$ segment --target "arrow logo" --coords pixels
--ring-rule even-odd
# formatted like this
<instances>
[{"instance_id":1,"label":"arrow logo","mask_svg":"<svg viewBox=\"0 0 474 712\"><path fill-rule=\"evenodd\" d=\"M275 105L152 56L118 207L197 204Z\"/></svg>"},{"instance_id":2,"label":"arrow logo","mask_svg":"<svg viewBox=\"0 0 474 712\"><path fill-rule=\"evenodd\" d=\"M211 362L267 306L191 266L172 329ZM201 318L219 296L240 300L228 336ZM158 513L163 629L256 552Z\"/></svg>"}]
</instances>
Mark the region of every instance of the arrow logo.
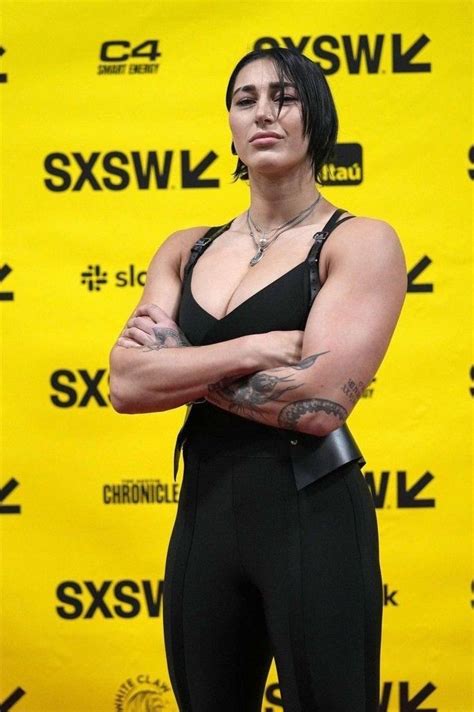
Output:
<instances>
[{"instance_id":1,"label":"arrow logo","mask_svg":"<svg viewBox=\"0 0 474 712\"><path fill-rule=\"evenodd\" d=\"M2 502L20 483L13 478L11 478L4 487L0 489L0 502ZM0 504L0 514L17 514L21 512L21 508L20 505L6 505Z\"/></svg>"},{"instance_id":2,"label":"arrow logo","mask_svg":"<svg viewBox=\"0 0 474 712\"><path fill-rule=\"evenodd\" d=\"M8 264L4 264L0 269L0 283L8 276L11 271L12 273L12 268ZM13 292L9 292L0 291L0 301L13 301L14 297Z\"/></svg>"},{"instance_id":3,"label":"arrow logo","mask_svg":"<svg viewBox=\"0 0 474 712\"><path fill-rule=\"evenodd\" d=\"M5 73L0 73L0 83L6 83L8 79L8 75ZM6 49L2 47L0 47L0 57L4 55L6 51Z\"/></svg>"},{"instance_id":4,"label":"arrow logo","mask_svg":"<svg viewBox=\"0 0 474 712\"><path fill-rule=\"evenodd\" d=\"M421 35L414 43L414 44L403 53L401 45L402 41L402 34L392 34L392 51L393 73L431 72L431 63L413 63L412 60L430 40L425 34Z\"/></svg>"},{"instance_id":5,"label":"arrow logo","mask_svg":"<svg viewBox=\"0 0 474 712\"><path fill-rule=\"evenodd\" d=\"M0 712L6 712L26 693L21 687L17 687L15 691L7 698L2 702L0 704Z\"/></svg>"},{"instance_id":6,"label":"arrow logo","mask_svg":"<svg viewBox=\"0 0 474 712\"><path fill-rule=\"evenodd\" d=\"M407 292L433 292L433 283L415 284L414 281L431 263L432 261L428 256L424 256L409 272L407 276L408 280Z\"/></svg>"},{"instance_id":7,"label":"arrow logo","mask_svg":"<svg viewBox=\"0 0 474 712\"><path fill-rule=\"evenodd\" d=\"M430 481L434 479L434 476L428 471L423 474L409 489L407 485L406 471L397 471L397 480L398 486L397 490L398 508L410 508L429 507L431 508L435 506L435 501L433 498L421 499L417 499L417 494L427 486Z\"/></svg>"},{"instance_id":8,"label":"arrow logo","mask_svg":"<svg viewBox=\"0 0 474 712\"><path fill-rule=\"evenodd\" d=\"M190 165L190 150L182 150L181 155L182 185L183 188L210 188L219 187L219 179L201 179L200 176L217 158L217 154L212 150L192 169Z\"/></svg>"}]
</instances>

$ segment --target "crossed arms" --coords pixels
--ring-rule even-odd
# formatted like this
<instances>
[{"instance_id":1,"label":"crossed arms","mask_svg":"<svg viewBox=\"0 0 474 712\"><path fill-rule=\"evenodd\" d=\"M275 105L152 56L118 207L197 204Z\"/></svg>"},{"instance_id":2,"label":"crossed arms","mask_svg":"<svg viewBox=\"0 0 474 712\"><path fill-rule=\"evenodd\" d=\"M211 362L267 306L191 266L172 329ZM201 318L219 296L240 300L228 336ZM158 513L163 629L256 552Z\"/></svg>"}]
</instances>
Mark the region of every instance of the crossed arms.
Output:
<instances>
[{"instance_id":1,"label":"crossed arms","mask_svg":"<svg viewBox=\"0 0 474 712\"><path fill-rule=\"evenodd\" d=\"M406 292L406 266L398 238L389 226L379 221L370 221L374 227L360 239L353 232L350 253L344 240L339 240L341 255L334 262L310 312L304 332L272 332L247 336L202 347L192 347L173 319L176 314L181 284L178 265L170 257L173 253L172 236L161 247L151 264L142 300L129 319L111 352L111 401L117 412L134 413L168 410L197 399L204 399L223 409L266 424L322 436L339 427L346 419L382 362L397 322ZM153 284L160 284L163 291L154 290Z\"/></svg>"}]
</instances>

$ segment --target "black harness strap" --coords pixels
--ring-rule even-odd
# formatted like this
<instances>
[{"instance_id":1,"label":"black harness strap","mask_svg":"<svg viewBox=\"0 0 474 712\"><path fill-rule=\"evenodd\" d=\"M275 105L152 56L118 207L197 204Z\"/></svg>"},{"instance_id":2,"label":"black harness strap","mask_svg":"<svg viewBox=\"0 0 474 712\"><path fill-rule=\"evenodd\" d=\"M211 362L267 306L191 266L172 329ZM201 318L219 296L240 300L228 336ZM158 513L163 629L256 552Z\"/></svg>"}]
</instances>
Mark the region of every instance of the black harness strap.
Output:
<instances>
[{"instance_id":1,"label":"black harness strap","mask_svg":"<svg viewBox=\"0 0 474 712\"><path fill-rule=\"evenodd\" d=\"M321 250L324 243L333 230L339 225L349 219L356 216L350 215L338 220L341 214L347 211L343 209L339 208L333 214L325 226L322 231L317 232L313 235L314 243L308 256L308 260L310 268L310 304L311 306L321 287L319 278L318 263Z\"/></svg>"},{"instance_id":2,"label":"black harness strap","mask_svg":"<svg viewBox=\"0 0 474 712\"><path fill-rule=\"evenodd\" d=\"M192 246L189 258L184 270L183 279L183 283L199 257L212 242L230 227L233 220L230 220L227 224L216 227L212 227Z\"/></svg>"}]
</instances>

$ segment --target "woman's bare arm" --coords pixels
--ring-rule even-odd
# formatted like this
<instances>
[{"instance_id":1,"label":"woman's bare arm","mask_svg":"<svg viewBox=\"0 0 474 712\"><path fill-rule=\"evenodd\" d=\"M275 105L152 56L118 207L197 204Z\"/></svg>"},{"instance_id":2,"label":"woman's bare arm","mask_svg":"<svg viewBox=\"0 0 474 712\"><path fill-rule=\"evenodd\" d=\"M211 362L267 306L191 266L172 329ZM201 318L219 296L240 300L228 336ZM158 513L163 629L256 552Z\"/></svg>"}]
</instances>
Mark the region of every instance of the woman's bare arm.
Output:
<instances>
[{"instance_id":1,"label":"woman's bare arm","mask_svg":"<svg viewBox=\"0 0 474 712\"><path fill-rule=\"evenodd\" d=\"M313 305L306 325L300 363L281 368L268 369L226 384L217 382L209 385L208 401L224 409L269 425L323 436L342 425L378 369L386 353L404 302L407 286L406 264L401 244L394 230L382 221L360 218L350 222L348 227L333 240L328 276Z\"/></svg>"},{"instance_id":2,"label":"woman's bare arm","mask_svg":"<svg viewBox=\"0 0 474 712\"><path fill-rule=\"evenodd\" d=\"M188 258L190 246L205 233L206 228L196 228L173 234L164 242L151 261L142 298L126 324L110 354L110 398L114 409L122 413L139 413L169 410L204 396L208 393L208 383L237 378L257 371L298 361L303 332L273 332L246 336L210 345L196 347L188 345L175 322L181 294L181 269L183 260ZM152 339L141 344L135 340L142 333L139 327L128 328L131 319L134 324L154 307L155 322Z\"/></svg>"}]
</instances>

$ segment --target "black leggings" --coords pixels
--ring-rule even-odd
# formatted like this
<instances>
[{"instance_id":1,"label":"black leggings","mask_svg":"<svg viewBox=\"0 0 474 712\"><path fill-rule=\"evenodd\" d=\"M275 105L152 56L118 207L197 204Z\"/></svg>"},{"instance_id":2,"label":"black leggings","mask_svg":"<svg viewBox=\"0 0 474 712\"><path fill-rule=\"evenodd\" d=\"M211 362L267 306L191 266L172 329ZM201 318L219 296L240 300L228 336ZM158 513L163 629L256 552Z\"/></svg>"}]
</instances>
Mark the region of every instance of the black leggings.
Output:
<instances>
[{"instance_id":1,"label":"black leggings","mask_svg":"<svg viewBox=\"0 0 474 712\"><path fill-rule=\"evenodd\" d=\"M165 645L169 674L180 712L260 712L271 661L274 656L280 686L266 702L281 706L287 712L374 712L378 709L383 598L376 514L370 491L357 462L348 463L298 491L295 486L289 454L282 447L263 448L254 443L216 447L201 442L184 446L185 467L175 523L168 548L165 573L163 608Z\"/></svg>"}]
</instances>

